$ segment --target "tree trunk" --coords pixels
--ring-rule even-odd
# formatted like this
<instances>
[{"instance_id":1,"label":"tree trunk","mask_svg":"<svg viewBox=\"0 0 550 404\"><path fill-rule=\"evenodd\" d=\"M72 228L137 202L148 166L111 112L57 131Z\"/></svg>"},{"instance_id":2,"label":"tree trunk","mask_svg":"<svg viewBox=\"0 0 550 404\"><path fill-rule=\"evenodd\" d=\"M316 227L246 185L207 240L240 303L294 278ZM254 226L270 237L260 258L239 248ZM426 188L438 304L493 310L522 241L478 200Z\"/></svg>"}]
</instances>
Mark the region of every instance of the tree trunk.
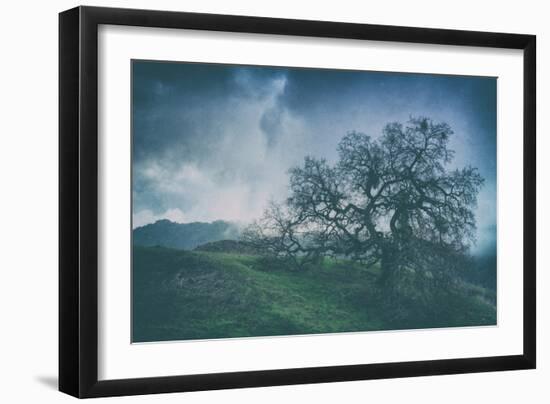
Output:
<instances>
[{"instance_id":1,"label":"tree trunk","mask_svg":"<svg viewBox=\"0 0 550 404\"><path fill-rule=\"evenodd\" d=\"M391 292L395 291L397 287L399 268L399 248L393 244L383 247L382 251L381 268L381 274L379 278L379 285L386 291Z\"/></svg>"}]
</instances>

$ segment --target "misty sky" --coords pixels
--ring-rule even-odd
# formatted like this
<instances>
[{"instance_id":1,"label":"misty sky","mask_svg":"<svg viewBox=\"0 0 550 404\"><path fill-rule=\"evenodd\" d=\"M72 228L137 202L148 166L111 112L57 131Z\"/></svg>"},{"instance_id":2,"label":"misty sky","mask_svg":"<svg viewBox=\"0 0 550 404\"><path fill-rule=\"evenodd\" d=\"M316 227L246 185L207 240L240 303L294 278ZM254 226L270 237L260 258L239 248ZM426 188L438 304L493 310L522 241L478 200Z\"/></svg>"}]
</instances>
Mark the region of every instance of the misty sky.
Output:
<instances>
[{"instance_id":1,"label":"misty sky","mask_svg":"<svg viewBox=\"0 0 550 404\"><path fill-rule=\"evenodd\" d=\"M486 182L478 198L477 218L478 224L478 251L495 247L496 229L496 78L490 78L330 70L133 61L132 66L133 188L133 228L164 218L179 222L226 220L244 224L260 216L269 199L282 201L288 193L288 169L302 162L305 155L324 157L333 162L337 159L336 145L348 131L360 131L377 138L386 123L394 121L406 122L411 115L420 115L448 123L454 131L450 144L457 154L450 168L471 164L479 169Z\"/></svg>"}]
</instances>

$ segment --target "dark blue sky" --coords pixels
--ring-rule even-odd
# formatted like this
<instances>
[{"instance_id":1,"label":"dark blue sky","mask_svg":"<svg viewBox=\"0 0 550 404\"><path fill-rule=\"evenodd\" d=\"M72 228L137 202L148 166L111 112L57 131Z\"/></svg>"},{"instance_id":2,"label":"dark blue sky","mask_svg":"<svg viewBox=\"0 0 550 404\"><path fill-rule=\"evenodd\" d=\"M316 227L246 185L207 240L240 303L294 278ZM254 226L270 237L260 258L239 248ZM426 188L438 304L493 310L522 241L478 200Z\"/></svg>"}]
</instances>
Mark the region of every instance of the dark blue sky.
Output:
<instances>
[{"instance_id":1,"label":"dark blue sky","mask_svg":"<svg viewBox=\"0 0 550 404\"><path fill-rule=\"evenodd\" d=\"M305 155L313 155L335 161L337 143L350 130L360 131L377 138L386 123L394 121L406 122L411 115L420 115L447 122L455 131L450 144L457 154L450 168L472 165L478 167L486 182L478 198L478 250L493 246L496 238L496 78L335 70L136 61L132 65L133 151L133 207L134 227L165 218L180 222L226 220L245 223L260 216L269 199L281 200L286 196L288 180L287 170L302 161Z\"/></svg>"}]
</instances>

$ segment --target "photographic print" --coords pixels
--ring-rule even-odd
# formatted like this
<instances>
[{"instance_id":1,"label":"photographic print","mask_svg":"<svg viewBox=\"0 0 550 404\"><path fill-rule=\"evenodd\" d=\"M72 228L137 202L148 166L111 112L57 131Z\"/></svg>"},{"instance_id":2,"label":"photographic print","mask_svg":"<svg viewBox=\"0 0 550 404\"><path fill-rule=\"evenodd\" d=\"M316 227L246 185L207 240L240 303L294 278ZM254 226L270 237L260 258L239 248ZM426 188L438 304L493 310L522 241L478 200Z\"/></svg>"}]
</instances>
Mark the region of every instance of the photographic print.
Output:
<instances>
[{"instance_id":1,"label":"photographic print","mask_svg":"<svg viewBox=\"0 0 550 404\"><path fill-rule=\"evenodd\" d=\"M497 233L496 77L489 77L285 67L132 60L132 342L148 342L339 333L496 325Z\"/></svg>"}]
</instances>

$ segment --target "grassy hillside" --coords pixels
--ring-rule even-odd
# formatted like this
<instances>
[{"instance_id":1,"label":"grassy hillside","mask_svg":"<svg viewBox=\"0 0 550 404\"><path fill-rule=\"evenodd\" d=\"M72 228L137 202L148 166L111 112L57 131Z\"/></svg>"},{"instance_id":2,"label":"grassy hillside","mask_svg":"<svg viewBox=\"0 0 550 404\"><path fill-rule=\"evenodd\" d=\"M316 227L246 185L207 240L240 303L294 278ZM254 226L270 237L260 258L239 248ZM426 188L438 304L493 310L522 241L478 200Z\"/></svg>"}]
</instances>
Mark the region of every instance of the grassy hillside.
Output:
<instances>
[{"instance_id":1,"label":"grassy hillside","mask_svg":"<svg viewBox=\"0 0 550 404\"><path fill-rule=\"evenodd\" d=\"M397 302L388 300L376 285L377 268L368 269L347 261L326 260L318 267L300 271L290 269L260 256L210 251L186 251L157 247L134 247L133 266L133 342L172 340L344 332L393 329L496 324L496 313L490 292L483 288L466 285L458 292L442 292L436 295L436 301L428 306L410 300Z\"/></svg>"}]
</instances>

